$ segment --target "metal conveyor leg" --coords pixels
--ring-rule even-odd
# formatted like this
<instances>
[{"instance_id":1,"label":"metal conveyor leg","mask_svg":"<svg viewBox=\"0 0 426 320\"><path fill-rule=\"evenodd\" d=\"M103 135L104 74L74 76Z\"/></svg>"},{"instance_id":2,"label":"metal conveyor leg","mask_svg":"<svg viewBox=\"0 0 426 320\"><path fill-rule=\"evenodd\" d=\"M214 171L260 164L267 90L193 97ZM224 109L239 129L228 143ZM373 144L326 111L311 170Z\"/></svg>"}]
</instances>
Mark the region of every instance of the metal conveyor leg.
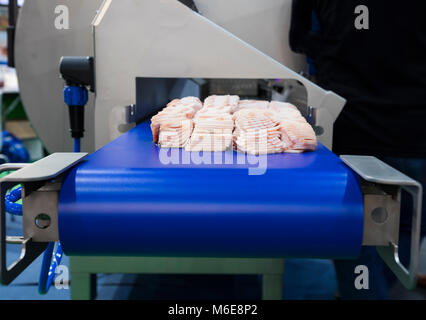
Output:
<instances>
[{"instance_id":1,"label":"metal conveyor leg","mask_svg":"<svg viewBox=\"0 0 426 320\"><path fill-rule=\"evenodd\" d=\"M238 275L262 275L262 299L267 300L282 300L282 294L283 277L284 267L284 259L214 258L181 258L159 257L110 257L70 256L70 263L71 285L71 296L72 300L87 300L94 298L91 283L91 279L96 273L115 274L113 273L126 274L215 274Z\"/></svg>"},{"instance_id":2,"label":"metal conveyor leg","mask_svg":"<svg viewBox=\"0 0 426 320\"><path fill-rule=\"evenodd\" d=\"M284 274L263 274L262 277L262 300L282 300L283 275Z\"/></svg>"},{"instance_id":3,"label":"metal conveyor leg","mask_svg":"<svg viewBox=\"0 0 426 320\"><path fill-rule=\"evenodd\" d=\"M90 300L91 298L91 274L89 273L71 272L71 299L74 300Z\"/></svg>"}]
</instances>

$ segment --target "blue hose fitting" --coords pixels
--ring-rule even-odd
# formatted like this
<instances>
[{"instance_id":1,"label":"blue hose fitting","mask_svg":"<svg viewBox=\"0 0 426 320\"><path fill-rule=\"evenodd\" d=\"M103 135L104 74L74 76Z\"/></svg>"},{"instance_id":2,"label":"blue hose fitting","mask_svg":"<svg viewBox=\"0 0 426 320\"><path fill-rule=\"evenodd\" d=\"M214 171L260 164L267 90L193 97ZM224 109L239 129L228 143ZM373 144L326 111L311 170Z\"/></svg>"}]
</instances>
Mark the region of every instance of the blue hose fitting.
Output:
<instances>
[{"instance_id":1,"label":"blue hose fitting","mask_svg":"<svg viewBox=\"0 0 426 320\"><path fill-rule=\"evenodd\" d=\"M86 87L78 86L66 86L63 91L64 97L64 102L68 105L69 109L70 125L70 131L73 138L82 138L84 135L84 107L87 103L88 99L88 91Z\"/></svg>"}]
</instances>

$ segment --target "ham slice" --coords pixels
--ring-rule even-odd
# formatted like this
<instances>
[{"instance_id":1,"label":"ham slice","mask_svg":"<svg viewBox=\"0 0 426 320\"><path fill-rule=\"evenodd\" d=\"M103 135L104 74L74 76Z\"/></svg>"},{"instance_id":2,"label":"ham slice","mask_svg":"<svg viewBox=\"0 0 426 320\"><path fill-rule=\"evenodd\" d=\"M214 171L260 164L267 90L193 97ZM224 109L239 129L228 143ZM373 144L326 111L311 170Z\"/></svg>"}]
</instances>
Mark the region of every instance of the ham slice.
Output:
<instances>
[{"instance_id":1,"label":"ham slice","mask_svg":"<svg viewBox=\"0 0 426 320\"><path fill-rule=\"evenodd\" d=\"M208 115L204 114L199 115L194 119L195 127L194 133L200 132L205 133L232 133L234 126L234 122L232 116L229 114L223 113L225 114L220 114L216 115L212 114Z\"/></svg>"},{"instance_id":2,"label":"ham slice","mask_svg":"<svg viewBox=\"0 0 426 320\"><path fill-rule=\"evenodd\" d=\"M281 137L284 147L284 152L289 153L300 153L306 151L314 151L317 147L317 141L315 133L312 127L301 114L299 110L292 104L275 101L272 101L269 106L269 110L273 112L272 117L280 122L281 130L280 128Z\"/></svg>"},{"instance_id":3,"label":"ham slice","mask_svg":"<svg viewBox=\"0 0 426 320\"><path fill-rule=\"evenodd\" d=\"M243 109L267 109L269 105L269 102L267 101L255 100L240 100L239 104L238 105L238 109L234 112L236 112Z\"/></svg>"},{"instance_id":4,"label":"ham slice","mask_svg":"<svg viewBox=\"0 0 426 320\"><path fill-rule=\"evenodd\" d=\"M168 103L166 107L167 108L179 106L184 106L193 108L196 111L200 110L203 106L203 105L199 98L190 96L180 99L175 99Z\"/></svg>"},{"instance_id":5,"label":"ham slice","mask_svg":"<svg viewBox=\"0 0 426 320\"><path fill-rule=\"evenodd\" d=\"M298 109L294 105L287 103L275 101L272 101L269 106L269 110L274 112L275 113L276 113L279 119L290 119L292 120L305 122L306 121Z\"/></svg>"},{"instance_id":6,"label":"ham slice","mask_svg":"<svg viewBox=\"0 0 426 320\"><path fill-rule=\"evenodd\" d=\"M190 137L192 133L193 127L193 123L191 119L186 119L178 123L174 121L170 122L165 122L160 126L160 130L158 142L159 145L164 148L180 148L185 146Z\"/></svg>"},{"instance_id":7,"label":"ham slice","mask_svg":"<svg viewBox=\"0 0 426 320\"><path fill-rule=\"evenodd\" d=\"M232 133L218 133L214 134L202 133L193 133L191 137L190 141L186 146L186 151L199 152L199 151L210 152L226 151L231 148L232 142Z\"/></svg>"},{"instance_id":8,"label":"ham slice","mask_svg":"<svg viewBox=\"0 0 426 320\"><path fill-rule=\"evenodd\" d=\"M232 133L234 126L234 122L232 116L226 113L220 113L216 115L214 114L205 115L207 114L198 115L194 120L194 124L195 124L193 133L189 142L186 146L186 151L224 151L231 148L232 144Z\"/></svg>"},{"instance_id":9,"label":"ham slice","mask_svg":"<svg viewBox=\"0 0 426 320\"><path fill-rule=\"evenodd\" d=\"M168 103L166 107L151 119L151 128L153 136L153 141L163 147L170 147L172 146L178 148L183 147L187 142L192 132L193 126L192 120L194 117L197 111L201 109L202 105L201 101L195 97L187 97L182 99L176 99Z\"/></svg>"},{"instance_id":10,"label":"ham slice","mask_svg":"<svg viewBox=\"0 0 426 320\"><path fill-rule=\"evenodd\" d=\"M238 108L239 100L240 100L239 96L233 95L213 95L208 97L207 97L204 102L204 108L209 109L224 110L226 114L227 113L233 113Z\"/></svg>"},{"instance_id":11,"label":"ham slice","mask_svg":"<svg viewBox=\"0 0 426 320\"><path fill-rule=\"evenodd\" d=\"M234 121L231 114L238 106L239 96L215 96L210 96L205 99L203 108L197 113L194 119L194 131L185 149L188 151L226 151L232 147L232 134L234 126Z\"/></svg>"},{"instance_id":12,"label":"ham slice","mask_svg":"<svg viewBox=\"0 0 426 320\"><path fill-rule=\"evenodd\" d=\"M284 151L288 153L298 153L306 151L312 151L316 150L317 146L317 141L315 133L313 129L309 123L300 121L288 120L281 120L281 130L282 140L287 146Z\"/></svg>"},{"instance_id":13,"label":"ham slice","mask_svg":"<svg viewBox=\"0 0 426 320\"><path fill-rule=\"evenodd\" d=\"M234 114L235 124L235 129L233 138L234 144L234 148L239 151L254 155L274 153L279 153L283 151L283 144L280 138L280 123L272 117L270 117L264 108L259 109L253 108L244 109L244 108Z\"/></svg>"}]
</instances>

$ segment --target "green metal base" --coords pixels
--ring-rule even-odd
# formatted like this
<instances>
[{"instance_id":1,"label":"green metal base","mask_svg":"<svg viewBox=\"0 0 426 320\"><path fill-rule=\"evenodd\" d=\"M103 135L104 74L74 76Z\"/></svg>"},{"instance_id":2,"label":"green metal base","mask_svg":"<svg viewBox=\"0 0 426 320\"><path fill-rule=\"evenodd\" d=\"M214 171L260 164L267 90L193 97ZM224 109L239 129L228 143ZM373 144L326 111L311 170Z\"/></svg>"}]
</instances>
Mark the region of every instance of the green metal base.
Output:
<instances>
[{"instance_id":1,"label":"green metal base","mask_svg":"<svg viewBox=\"0 0 426 320\"><path fill-rule=\"evenodd\" d=\"M262 300L282 300L282 284L284 268L284 259L253 259L231 258L162 258L132 257L89 257L75 256L70 258L71 288L71 298L74 300L88 300L94 297L96 294L91 286L91 275L99 273L119 273L142 274L207 274L262 275Z\"/></svg>"}]
</instances>

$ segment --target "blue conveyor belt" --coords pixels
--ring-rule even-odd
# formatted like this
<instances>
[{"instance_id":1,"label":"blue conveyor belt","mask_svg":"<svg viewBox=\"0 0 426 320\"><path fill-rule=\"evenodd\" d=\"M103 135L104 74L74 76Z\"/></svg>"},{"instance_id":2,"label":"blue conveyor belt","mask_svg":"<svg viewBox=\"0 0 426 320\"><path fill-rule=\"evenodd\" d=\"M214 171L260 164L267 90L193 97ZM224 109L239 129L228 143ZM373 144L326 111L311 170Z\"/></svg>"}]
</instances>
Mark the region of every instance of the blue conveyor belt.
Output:
<instances>
[{"instance_id":1,"label":"blue conveyor belt","mask_svg":"<svg viewBox=\"0 0 426 320\"><path fill-rule=\"evenodd\" d=\"M160 149L153 144L149 124L143 123L88 157L86 161L71 170L65 179L60 193L59 208L59 233L64 252L69 255L111 255L229 257L272 257L355 258L360 252L363 230L363 200L358 178L342 161L321 144L316 152L300 154L285 154L267 155L267 171L262 175L249 175L248 168L257 166L250 164L164 164L164 153L160 161ZM188 152L175 149L179 156L188 157ZM236 163L236 152L228 152L227 156L233 156ZM224 155L207 153L210 157Z\"/></svg>"}]
</instances>

